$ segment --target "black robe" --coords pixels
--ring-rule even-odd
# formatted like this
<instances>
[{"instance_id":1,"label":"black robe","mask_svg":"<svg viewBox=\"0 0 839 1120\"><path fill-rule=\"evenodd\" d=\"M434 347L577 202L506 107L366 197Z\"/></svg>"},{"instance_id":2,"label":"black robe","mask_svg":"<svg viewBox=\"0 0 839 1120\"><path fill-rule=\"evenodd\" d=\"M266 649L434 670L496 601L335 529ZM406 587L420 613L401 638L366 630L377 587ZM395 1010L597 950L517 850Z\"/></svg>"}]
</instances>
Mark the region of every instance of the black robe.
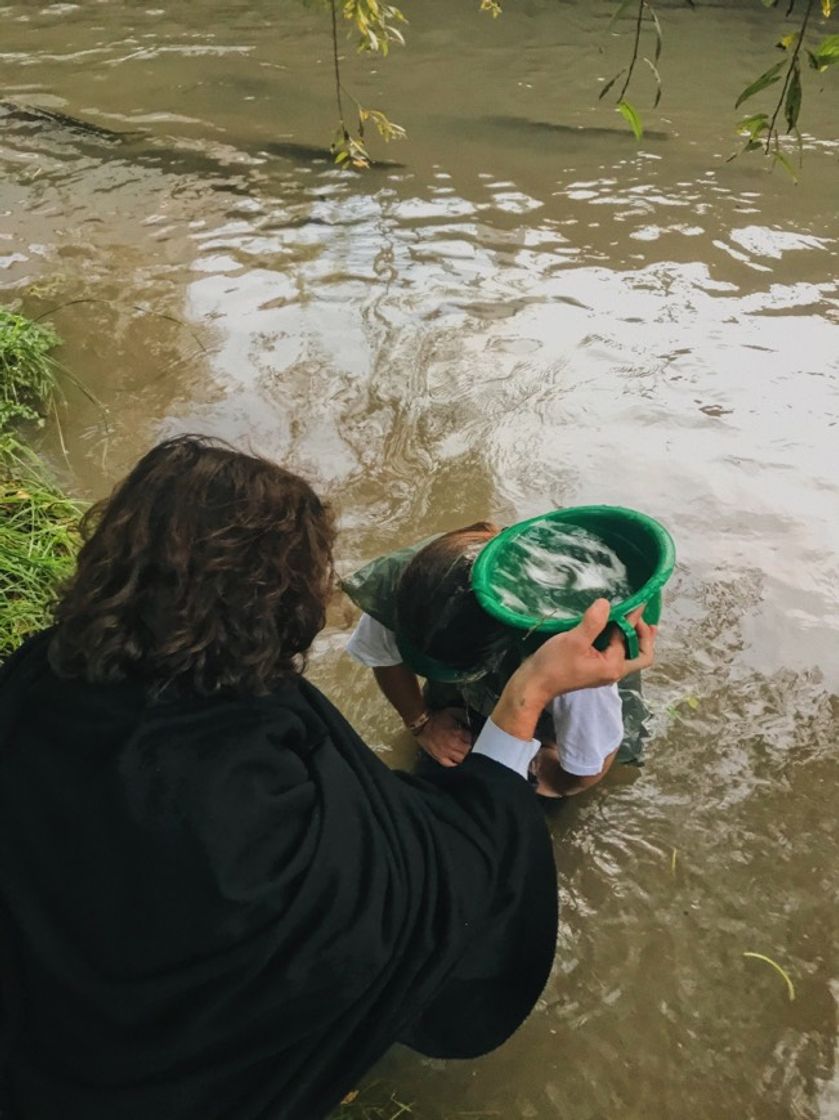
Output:
<instances>
[{"instance_id":1,"label":"black robe","mask_svg":"<svg viewBox=\"0 0 839 1120\"><path fill-rule=\"evenodd\" d=\"M544 985L553 957L556 929L556 886L551 844L536 798L519 775L481 756L425 781L388 769L319 692L304 680L292 681L265 698L149 702L135 685L96 686L58 679L47 666L48 632L33 639L7 663L0 678L0 862L2 1029L10 1115L23 1120L315 1120L327 1113L396 1039L438 1057L474 1057L499 1045L525 1019Z\"/></svg>"}]
</instances>

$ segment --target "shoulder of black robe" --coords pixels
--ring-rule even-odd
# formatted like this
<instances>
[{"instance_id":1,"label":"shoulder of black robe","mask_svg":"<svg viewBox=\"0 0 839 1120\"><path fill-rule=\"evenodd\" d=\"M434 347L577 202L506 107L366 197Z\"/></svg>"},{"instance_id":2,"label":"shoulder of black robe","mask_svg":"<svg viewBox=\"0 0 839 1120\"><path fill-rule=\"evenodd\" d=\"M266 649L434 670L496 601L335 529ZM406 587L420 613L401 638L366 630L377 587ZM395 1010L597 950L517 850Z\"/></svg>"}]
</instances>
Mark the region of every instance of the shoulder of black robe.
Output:
<instances>
[{"instance_id":1,"label":"shoulder of black robe","mask_svg":"<svg viewBox=\"0 0 839 1120\"><path fill-rule=\"evenodd\" d=\"M527 784L510 770L479 756L429 782L388 770L313 685L296 680L265 699L147 703L134 686L91 686L59 679L48 669L43 636L12 659L0 679L0 884L23 1002L8 1070L12 1099L25 1120L270 1120L315 1120L327 1113L393 1041L401 1039L431 1055L475 1056L501 1043L527 1015L548 977L556 934L556 891L551 845L540 809Z\"/></svg>"}]
</instances>

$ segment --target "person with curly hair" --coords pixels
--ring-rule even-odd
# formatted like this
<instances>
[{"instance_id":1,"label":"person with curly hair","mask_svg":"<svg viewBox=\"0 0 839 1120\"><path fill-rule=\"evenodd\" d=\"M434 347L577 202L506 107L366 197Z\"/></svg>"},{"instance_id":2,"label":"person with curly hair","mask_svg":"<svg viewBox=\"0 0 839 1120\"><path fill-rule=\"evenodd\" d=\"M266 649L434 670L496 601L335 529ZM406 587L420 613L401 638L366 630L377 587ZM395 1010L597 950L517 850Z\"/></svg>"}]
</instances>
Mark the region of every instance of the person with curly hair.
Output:
<instances>
[{"instance_id":1,"label":"person with curly hair","mask_svg":"<svg viewBox=\"0 0 839 1120\"><path fill-rule=\"evenodd\" d=\"M654 632L637 620L642 655L632 664L617 640L601 653L591 646L609 611L605 600L593 606L578 629L550 640L512 675L467 761L425 780L389 770L302 672L333 589L334 516L304 480L274 464L206 438L183 435L154 448L86 519L78 569L57 603L54 627L31 637L0 670L0 1064L4 1117L23 1120L312 1120L324 1117L395 1040L437 1057L473 1057L496 1047L522 1022L539 996L553 959L557 921L555 873L549 834L524 776L538 744L532 732L548 698L574 689L599 686L653 660Z\"/></svg>"}]
</instances>

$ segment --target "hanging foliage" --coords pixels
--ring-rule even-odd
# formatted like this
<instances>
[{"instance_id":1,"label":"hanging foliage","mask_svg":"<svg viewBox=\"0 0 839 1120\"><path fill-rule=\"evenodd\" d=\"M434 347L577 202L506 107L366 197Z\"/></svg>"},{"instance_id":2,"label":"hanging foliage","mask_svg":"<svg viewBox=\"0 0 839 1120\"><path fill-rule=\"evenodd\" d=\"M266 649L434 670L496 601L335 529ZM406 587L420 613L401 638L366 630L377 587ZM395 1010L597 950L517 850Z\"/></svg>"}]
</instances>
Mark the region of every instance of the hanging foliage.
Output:
<instances>
[{"instance_id":1,"label":"hanging foliage","mask_svg":"<svg viewBox=\"0 0 839 1120\"><path fill-rule=\"evenodd\" d=\"M820 75L839 63L839 34L825 34L814 26L832 18L839 7L839 0L755 0L768 9L782 8L784 19L796 19L797 27L779 36L774 45L786 55L746 85L735 101L735 108L775 86L781 85L767 111L743 116L735 128L743 143L730 159L746 152L761 151L796 177L787 137L801 150L799 123L804 96L806 70ZM355 38L358 52L388 55L392 45L405 46L403 30L408 21L400 6L378 0L303 0L327 9L331 23L333 65L338 123L330 149L336 164L366 169L372 161L367 147L366 126L371 124L385 141L404 138L405 130L382 111L362 104L343 84L340 48L341 24L349 24L350 36ZM620 30L622 20L631 24L632 46L628 63L605 83L598 96L602 101L617 87L615 107L639 142L644 135L642 113L628 96L640 61L654 77L653 109L657 108L664 92L659 65L664 43L662 24L652 0L620 0L613 12L608 31ZM470 0L494 19L503 13L500 0ZM690 9L698 9L697 0L683 0Z\"/></svg>"}]
</instances>

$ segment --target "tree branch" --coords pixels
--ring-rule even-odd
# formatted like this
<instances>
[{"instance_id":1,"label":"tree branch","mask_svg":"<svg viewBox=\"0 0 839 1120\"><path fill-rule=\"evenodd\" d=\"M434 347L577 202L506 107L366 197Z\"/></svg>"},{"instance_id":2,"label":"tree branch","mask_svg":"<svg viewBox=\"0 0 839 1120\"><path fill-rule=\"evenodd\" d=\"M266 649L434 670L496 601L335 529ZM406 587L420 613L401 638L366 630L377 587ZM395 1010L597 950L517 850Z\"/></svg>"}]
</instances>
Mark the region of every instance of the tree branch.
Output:
<instances>
[{"instance_id":1,"label":"tree branch","mask_svg":"<svg viewBox=\"0 0 839 1120\"><path fill-rule=\"evenodd\" d=\"M331 0L331 15L332 33L333 59L335 79L336 97L340 122L345 134L347 132L344 115L342 100L342 88L338 50L337 14L336 9L336 0Z\"/></svg>"},{"instance_id":2,"label":"tree branch","mask_svg":"<svg viewBox=\"0 0 839 1120\"><path fill-rule=\"evenodd\" d=\"M789 63L780 96L769 124L766 142L766 152L769 153L773 135L777 139L776 122L785 102L788 88L796 67L815 0L808 0L807 6L794 50Z\"/></svg>"},{"instance_id":3,"label":"tree branch","mask_svg":"<svg viewBox=\"0 0 839 1120\"><path fill-rule=\"evenodd\" d=\"M635 36L633 52L626 79L619 95L618 102L623 101L626 92L629 86L636 63L639 55L640 41L644 10L646 6L646 0L639 0L636 22Z\"/></svg>"}]
</instances>

